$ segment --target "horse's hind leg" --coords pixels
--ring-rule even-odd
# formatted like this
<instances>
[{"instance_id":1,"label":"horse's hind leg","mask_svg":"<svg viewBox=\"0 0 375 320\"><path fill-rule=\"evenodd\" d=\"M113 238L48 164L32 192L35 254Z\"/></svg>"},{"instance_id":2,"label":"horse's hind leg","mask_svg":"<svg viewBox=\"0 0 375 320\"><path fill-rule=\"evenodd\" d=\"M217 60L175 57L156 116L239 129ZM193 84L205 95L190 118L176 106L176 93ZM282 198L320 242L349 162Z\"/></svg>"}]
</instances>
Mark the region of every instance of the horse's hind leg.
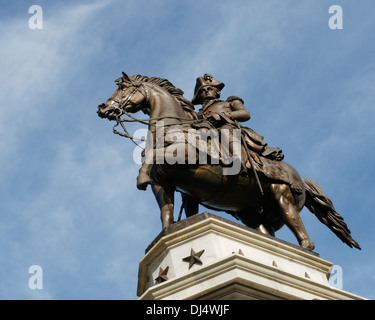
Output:
<instances>
[{"instance_id":1,"label":"horse's hind leg","mask_svg":"<svg viewBox=\"0 0 375 320\"><path fill-rule=\"evenodd\" d=\"M192 216L198 213L199 207L199 202L197 201L192 197L183 193L181 193L182 200L184 211L185 209L185 214L187 218Z\"/></svg>"},{"instance_id":2,"label":"horse's hind leg","mask_svg":"<svg viewBox=\"0 0 375 320\"><path fill-rule=\"evenodd\" d=\"M270 187L274 197L278 204L281 211L282 217L285 223L294 234L296 237L301 247L311 250L313 250L315 246L311 239L309 238L299 214L300 210L297 205L294 197L288 185L284 184L271 184Z\"/></svg>"},{"instance_id":3,"label":"horse's hind leg","mask_svg":"<svg viewBox=\"0 0 375 320\"><path fill-rule=\"evenodd\" d=\"M157 184L152 184L152 190L158 203L159 207L161 211L161 215L162 227L163 229L171 225L174 221L174 217L173 213L174 209L174 189L171 189L167 190L161 186Z\"/></svg>"}]
</instances>

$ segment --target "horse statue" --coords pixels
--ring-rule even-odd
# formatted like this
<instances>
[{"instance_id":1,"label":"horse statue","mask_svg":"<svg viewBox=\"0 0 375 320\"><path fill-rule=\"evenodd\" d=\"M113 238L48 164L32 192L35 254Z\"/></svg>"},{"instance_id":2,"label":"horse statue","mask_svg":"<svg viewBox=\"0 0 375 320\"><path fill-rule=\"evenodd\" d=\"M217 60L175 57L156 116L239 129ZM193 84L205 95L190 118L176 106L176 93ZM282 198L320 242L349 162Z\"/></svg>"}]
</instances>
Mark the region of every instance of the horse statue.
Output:
<instances>
[{"instance_id":1,"label":"horse statue","mask_svg":"<svg viewBox=\"0 0 375 320\"><path fill-rule=\"evenodd\" d=\"M243 224L266 234L274 235L283 225L287 225L297 239L300 246L308 250L313 250L315 245L308 235L300 216L300 212L304 206L311 212L341 240L349 246L361 249L358 243L351 237L351 233L343 219L336 211L331 201L324 193L320 186L313 180L301 177L293 167L283 161L269 161L269 167L278 166L278 171L289 177L288 181L275 179L257 170L250 170L230 175L225 173L226 166L222 163L180 163L157 163L154 158L149 165L141 168L140 175L145 173L141 170L148 170L152 190L160 209L162 227L165 228L174 223L174 192L179 191L183 196L183 204L187 217L197 213L199 204L211 209L228 213L241 220ZM116 80L118 88L106 102L99 105L97 113L102 118L117 121L117 125L121 124L126 132L123 136L130 137L124 125L123 115L130 117L130 121L136 121L148 125L149 131L148 139L153 146L157 145L156 127L158 122L162 121L164 129L173 128L181 128L182 132L186 132L186 128L193 129L194 125L203 123L197 117L192 104L183 97L183 91L177 88L166 79L138 75L130 76L124 73L122 77ZM141 111L150 117L146 119L136 119L132 114ZM143 182L138 181L138 189L144 189Z\"/></svg>"}]
</instances>

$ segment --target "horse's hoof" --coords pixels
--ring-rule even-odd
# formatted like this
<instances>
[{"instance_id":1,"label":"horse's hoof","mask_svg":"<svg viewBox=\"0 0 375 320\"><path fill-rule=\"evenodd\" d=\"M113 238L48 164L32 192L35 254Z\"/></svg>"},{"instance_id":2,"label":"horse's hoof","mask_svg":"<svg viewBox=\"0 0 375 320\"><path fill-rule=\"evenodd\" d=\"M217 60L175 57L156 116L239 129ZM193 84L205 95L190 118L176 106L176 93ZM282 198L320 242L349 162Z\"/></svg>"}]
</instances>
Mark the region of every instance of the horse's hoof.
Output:
<instances>
[{"instance_id":1,"label":"horse's hoof","mask_svg":"<svg viewBox=\"0 0 375 320\"><path fill-rule=\"evenodd\" d=\"M312 251L315 247L314 243L309 239L306 239L301 241L300 246L305 249L311 250Z\"/></svg>"}]
</instances>

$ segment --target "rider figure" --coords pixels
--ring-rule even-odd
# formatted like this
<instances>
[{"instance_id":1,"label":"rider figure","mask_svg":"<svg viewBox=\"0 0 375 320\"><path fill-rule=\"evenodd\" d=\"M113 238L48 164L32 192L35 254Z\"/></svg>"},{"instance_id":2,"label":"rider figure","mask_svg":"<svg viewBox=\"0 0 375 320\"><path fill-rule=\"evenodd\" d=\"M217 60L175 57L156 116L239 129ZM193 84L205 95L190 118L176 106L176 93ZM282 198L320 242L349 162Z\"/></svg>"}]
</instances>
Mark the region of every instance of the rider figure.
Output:
<instances>
[{"instance_id":1,"label":"rider figure","mask_svg":"<svg viewBox=\"0 0 375 320\"><path fill-rule=\"evenodd\" d=\"M228 129L229 132L234 129L241 129L242 137L246 142L247 147L253 152L253 159L260 163L259 156L268 158L274 160L281 161L284 156L280 149L268 147L266 143L263 141L263 137L251 129L238 124L238 122L243 122L250 119L250 114L245 107L242 99L236 96L229 96L226 101L220 100L220 92L224 87L224 83L217 81L210 74L206 74L202 77L198 77L194 92L194 96L192 102L194 105L201 104L202 108L197 113L198 118L207 120L224 134L228 134L224 129ZM147 185L151 183L150 177L150 173L152 165L144 163L141 168L137 180L137 187L141 190L146 190ZM233 142L230 142L228 148L229 153L233 155Z\"/></svg>"},{"instance_id":2,"label":"rider figure","mask_svg":"<svg viewBox=\"0 0 375 320\"><path fill-rule=\"evenodd\" d=\"M233 96L228 97L226 101L219 100L221 91L224 87L224 83L214 79L211 75L206 74L202 77L198 77L197 80L192 101L193 105L201 104L202 108L197 113L199 119L205 119L209 121L217 128L221 130L226 129L241 128L245 135L244 136L248 148L260 156L266 157L273 160L281 161L284 157L280 149L276 148L271 148L263 141L263 137L251 129L243 126L239 126L237 122L243 122L250 119L250 114L246 108L245 108L243 100L239 97ZM231 145L229 145L230 153L231 151Z\"/></svg>"}]
</instances>

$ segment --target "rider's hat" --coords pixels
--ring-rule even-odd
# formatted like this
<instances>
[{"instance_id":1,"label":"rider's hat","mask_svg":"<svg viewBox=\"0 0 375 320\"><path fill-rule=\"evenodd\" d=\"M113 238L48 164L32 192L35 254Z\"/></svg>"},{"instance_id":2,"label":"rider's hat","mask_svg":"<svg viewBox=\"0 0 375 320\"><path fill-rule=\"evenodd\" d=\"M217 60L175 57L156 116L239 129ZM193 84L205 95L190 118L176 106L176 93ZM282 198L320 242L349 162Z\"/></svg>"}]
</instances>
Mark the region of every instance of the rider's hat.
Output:
<instances>
[{"instance_id":1,"label":"rider's hat","mask_svg":"<svg viewBox=\"0 0 375 320\"><path fill-rule=\"evenodd\" d=\"M215 87L220 91L225 87L224 83L217 81L219 80L214 80L212 76L208 74L204 74L204 76L202 77L198 77L196 81L196 84L194 92L194 96L192 100L193 105L201 104L202 102L199 96L199 93L202 88L206 86L211 86Z\"/></svg>"}]
</instances>

